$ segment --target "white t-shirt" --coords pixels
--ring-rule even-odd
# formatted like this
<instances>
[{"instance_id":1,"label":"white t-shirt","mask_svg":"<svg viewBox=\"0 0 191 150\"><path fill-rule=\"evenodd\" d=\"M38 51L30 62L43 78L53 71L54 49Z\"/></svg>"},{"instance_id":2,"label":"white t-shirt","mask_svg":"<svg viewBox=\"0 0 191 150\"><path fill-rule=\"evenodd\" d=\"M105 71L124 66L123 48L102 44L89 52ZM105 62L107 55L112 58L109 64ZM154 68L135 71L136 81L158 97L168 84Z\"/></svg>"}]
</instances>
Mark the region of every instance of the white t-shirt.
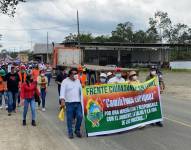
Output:
<instances>
[{"instance_id":1,"label":"white t-shirt","mask_svg":"<svg viewBox=\"0 0 191 150\"><path fill-rule=\"evenodd\" d=\"M80 81L78 79L74 81L72 81L69 77L67 78L66 79L62 81L61 86L60 95L60 99L64 99L66 103L67 102L81 102L83 99L82 91L82 87Z\"/></svg>"},{"instance_id":2,"label":"white t-shirt","mask_svg":"<svg viewBox=\"0 0 191 150\"><path fill-rule=\"evenodd\" d=\"M9 64L8 67L8 73L12 72L11 71L12 64Z\"/></svg>"},{"instance_id":3,"label":"white t-shirt","mask_svg":"<svg viewBox=\"0 0 191 150\"><path fill-rule=\"evenodd\" d=\"M125 81L125 79L121 77L121 78L114 77L112 78L107 82L110 83L124 83Z\"/></svg>"}]
</instances>

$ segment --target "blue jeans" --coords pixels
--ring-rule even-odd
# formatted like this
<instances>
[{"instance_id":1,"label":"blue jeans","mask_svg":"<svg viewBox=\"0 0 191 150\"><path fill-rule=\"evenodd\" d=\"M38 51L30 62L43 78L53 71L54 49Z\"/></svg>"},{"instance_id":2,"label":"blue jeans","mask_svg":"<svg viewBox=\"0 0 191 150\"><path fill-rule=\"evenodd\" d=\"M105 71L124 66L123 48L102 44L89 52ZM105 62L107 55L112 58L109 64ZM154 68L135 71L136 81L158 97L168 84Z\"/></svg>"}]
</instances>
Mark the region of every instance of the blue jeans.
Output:
<instances>
[{"instance_id":1,"label":"blue jeans","mask_svg":"<svg viewBox=\"0 0 191 150\"><path fill-rule=\"evenodd\" d=\"M45 108L45 103L46 93L46 89L45 88L41 88L41 96L42 104L42 108Z\"/></svg>"},{"instance_id":2,"label":"blue jeans","mask_svg":"<svg viewBox=\"0 0 191 150\"><path fill-rule=\"evenodd\" d=\"M80 132L80 129L82 121L83 116L82 111L82 107L80 102L74 102L70 103L66 102L66 110L67 122L68 134L71 135L73 134L72 123L75 118L76 118L76 122L75 129L76 132Z\"/></svg>"},{"instance_id":3,"label":"blue jeans","mask_svg":"<svg viewBox=\"0 0 191 150\"><path fill-rule=\"evenodd\" d=\"M8 111L10 114L13 110L14 112L16 108L16 104L18 96L18 92L15 92L9 91L7 92L8 100Z\"/></svg>"},{"instance_id":4,"label":"blue jeans","mask_svg":"<svg viewBox=\"0 0 191 150\"><path fill-rule=\"evenodd\" d=\"M0 106L2 106L2 101L4 96L5 104L7 107L7 98L5 97L4 92L0 92Z\"/></svg>"},{"instance_id":5,"label":"blue jeans","mask_svg":"<svg viewBox=\"0 0 191 150\"><path fill-rule=\"evenodd\" d=\"M48 86L49 86L52 75L49 73L47 74L46 75L46 76L48 80Z\"/></svg>"},{"instance_id":6,"label":"blue jeans","mask_svg":"<svg viewBox=\"0 0 191 150\"><path fill-rule=\"evenodd\" d=\"M8 107L8 94L6 90L3 95L4 97L6 107L7 105Z\"/></svg>"},{"instance_id":7,"label":"blue jeans","mask_svg":"<svg viewBox=\"0 0 191 150\"><path fill-rule=\"evenodd\" d=\"M35 110L35 102L34 98L30 98L32 99L25 99L24 102L24 107L23 116L23 120L26 120L26 116L28 111L28 107L30 103L31 112L32 116L32 120L35 120L36 115Z\"/></svg>"}]
</instances>

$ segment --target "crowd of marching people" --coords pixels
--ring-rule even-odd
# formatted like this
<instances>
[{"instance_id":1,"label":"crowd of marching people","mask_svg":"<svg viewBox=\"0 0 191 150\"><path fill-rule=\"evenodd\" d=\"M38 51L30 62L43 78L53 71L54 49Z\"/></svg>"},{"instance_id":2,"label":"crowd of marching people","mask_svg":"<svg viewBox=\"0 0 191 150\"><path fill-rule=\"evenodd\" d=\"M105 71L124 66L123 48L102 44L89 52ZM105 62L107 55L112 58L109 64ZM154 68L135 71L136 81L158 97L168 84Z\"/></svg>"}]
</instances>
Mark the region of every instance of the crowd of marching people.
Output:
<instances>
[{"instance_id":1,"label":"crowd of marching people","mask_svg":"<svg viewBox=\"0 0 191 150\"><path fill-rule=\"evenodd\" d=\"M19 64L11 63L5 64L2 63L0 67L0 109L3 109L3 106L8 112L8 116L10 116L14 113L17 113L17 108L23 106L23 124L25 127L26 123L26 119L29 105L30 105L32 117L32 121L31 122L32 126L36 126L36 101L38 104L40 110L40 106L43 112L44 111L45 111L46 94L48 86L50 82L51 76L51 66L48 64L39 63L33 64ZM3 104L3 100L5 101Z\"/></svg>"},{"instance_id":2,"label":"crowd of marching people","mask_svg":"<svg viewBox=\"0 0 191 150\"><path fill-rule=\"evenodd\" d=\"M52 67L48 64L21 64L17 65L13 63L7 64L1 64L0 69L0 109L5 108L8 112L8 116L10 116L14 113L17 113L17 107L23 106L23 118L22 123L24 127L27 124L26 119L29 105L30 105L32 117L31 125L36 127L36 102L38 105L38 109L41 109L43 112L46 111L46 101L47 89L50 83L52 75ZM82 105L83 97L82 90L88 83L88 76L85 67L80 66L77 68L60 68L55 80L58 86L59 104L61 108L65 108L66 112L66 116L68 132L69 138L73 138L73 124L75 123L75 133L77 137L81 137L81 125L83 117ZM116 68L113 72L100 72L98 79L94 80L96 85L104 84L119 83L140 84L138 73L135 71L130 71L127 76L120 68ZM157 76L159 81L161 92L165 89L164 80L163 82L162 74L158 68L153 65L150 69L149 75L146 77L145 81L149 80ZM158 122L155 124L161 127L163 126L162 122Z\"/></svg>"},{"instance_id":3,"label":"crowd of marching people","mask_svg":"<svg viewBox=\"0 0 191 150\"><path fill-rule=\"evenodd\" d=\"M81 66L80 66L76 69L72 68L69 72L66 68L61 68L56 78L56 81L58 85L58 91L60 99L60 103L61 107L66 107L66 114L68 133L69 138L73 138L73 123L75 119L76 121L75 129L74 133L75 133L77 137L81 137L80 127L81 125L83 114L82 109L82 105L81 103L83 99L82 96L82 89L86 84L87 86L87 80L88 76L85 69ZM120 69L122 68L116 68L115 71L111 72L100 72L99 77L95 84L98 85L102 84L121 83L138 84L140 83L138 75L139 74L135 71L130 71L129 74L123 74L124 72ZM160 89L161 93L164 91L165 87L161 71L156 67L153 65L150 69L149 75L146 77L145 81L147 81L155 77L158 77L159 81ZM161 127L163 126L162 122L157 122L156 124L152 124L152 125L156 125ZM143 125L141 128L144 127Z\"/></svg>"}]
</instances>

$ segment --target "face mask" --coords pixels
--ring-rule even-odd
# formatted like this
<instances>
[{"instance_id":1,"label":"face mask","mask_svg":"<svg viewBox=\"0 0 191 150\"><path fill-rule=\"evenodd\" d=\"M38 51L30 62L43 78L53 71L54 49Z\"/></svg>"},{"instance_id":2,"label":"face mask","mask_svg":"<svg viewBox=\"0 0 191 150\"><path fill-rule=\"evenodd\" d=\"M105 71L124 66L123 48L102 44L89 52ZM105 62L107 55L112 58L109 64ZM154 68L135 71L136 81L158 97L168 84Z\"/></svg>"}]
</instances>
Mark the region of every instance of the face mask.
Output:
<instances>
[{"instance_id":1,"label":"face mask","mask_svg":"<svg viewBox=\"0 0 191 150\"><path fill-rule=\"evenodd\" d=\"M137 76L133 76L132 79L134 81L135 81L139 78Z\"/></svg>"},{"instance_id":2,"label":"face mask","mask_svg":"<svg viewBox=\"0 0 191 150\"><path fill-rule=\"evenodd\" d=\"M40 75L43 77L46 75L43 73Z\"/></svg>"},{"instance_id":3,"label":"face mask","mask_svg":"<svg viewBox=\"0 0 191 150\"><path fill-rule=\"evenodd\" d=\"M117 73L115 76L118 78L121 78L121 73Z\"/></svg>"},{"instance_id":4,"label":"face mask","mask_svg":"<svg viewBox=\"0 0 191 150\"><path fill-rule=\"evenodd\" d=\"M152 75L156 75L156 71L151 71L150 74Z\"/></svg>"},{"instance_id":5,"label":"face mask","mask_svg":"<svg viewBox=\"0 0 191 150\"><path fill-rule=\"evenodd\" d=\"M100 82L103 83L105 83L106 79L104 78L100 78Z\"/></svg>"},{"instance_id":6,"label":"face mask","mask_svg":"<svg viewBox=\"0 0 191 150\"><path fill-rule=\"evenodd\" d=\"M78 79L78 75L76 75L78 74L74 75L74 79L77 80Z\"/></svg>"}]
</instances>

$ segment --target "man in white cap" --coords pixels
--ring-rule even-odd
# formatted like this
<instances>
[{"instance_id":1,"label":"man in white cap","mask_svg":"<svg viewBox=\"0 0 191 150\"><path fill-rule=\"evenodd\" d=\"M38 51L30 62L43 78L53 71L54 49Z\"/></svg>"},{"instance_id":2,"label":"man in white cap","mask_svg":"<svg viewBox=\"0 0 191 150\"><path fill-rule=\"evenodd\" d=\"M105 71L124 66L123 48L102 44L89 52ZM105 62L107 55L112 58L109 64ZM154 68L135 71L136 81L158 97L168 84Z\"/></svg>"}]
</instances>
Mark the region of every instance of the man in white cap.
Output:
<instances>
[{"instance_id":1,"label":"man in white cap","mask_svg":"<svg viewBox=\"0 0 191 150\"><path fill-rule=\"evenodd\" d=\"M116 68L115 71L115 76L108 81L108 83L124 83L125 81L125 80L122 76L121 72L121 68Z\"/></svg>"},{"instance_id":2,"label":"man in white cap","mask_svg":"<svg viewBox=\"0 0 191 150\"><path fill-rule=\"evenodd\" d=\"M107 82L107 75L104 73L100 73L99 79L99 83L98 81L97 85L102 84L106 84Z\"/></svg>"}]
</instances>

